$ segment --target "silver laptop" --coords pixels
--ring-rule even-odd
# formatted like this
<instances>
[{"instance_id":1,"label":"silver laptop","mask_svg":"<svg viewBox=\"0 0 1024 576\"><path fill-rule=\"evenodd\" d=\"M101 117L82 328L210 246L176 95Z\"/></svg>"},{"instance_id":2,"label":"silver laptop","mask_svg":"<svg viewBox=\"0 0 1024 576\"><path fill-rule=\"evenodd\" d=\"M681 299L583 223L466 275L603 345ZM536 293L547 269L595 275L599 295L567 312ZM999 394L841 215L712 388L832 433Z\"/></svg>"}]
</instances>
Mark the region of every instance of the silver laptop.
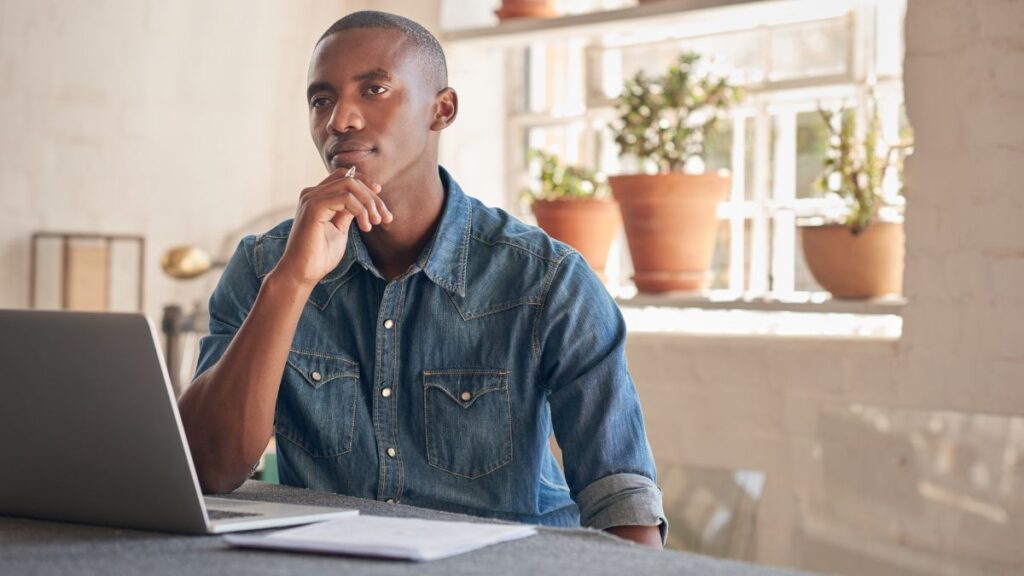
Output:
<instances>
[{"instance_id":1,"label":"silver laptop","mask_svg":"<svg viewBox=\"0 0 1024 576\"><path fill-rule=\"evenodd\" d=\"M302 524L359 513L354 510L202 497L154 327L145 316L133 314L20 311L0 310L0 436L3 440L0 471L0 515L192 534L218 533Z\"/></svg>"}]
</instances>

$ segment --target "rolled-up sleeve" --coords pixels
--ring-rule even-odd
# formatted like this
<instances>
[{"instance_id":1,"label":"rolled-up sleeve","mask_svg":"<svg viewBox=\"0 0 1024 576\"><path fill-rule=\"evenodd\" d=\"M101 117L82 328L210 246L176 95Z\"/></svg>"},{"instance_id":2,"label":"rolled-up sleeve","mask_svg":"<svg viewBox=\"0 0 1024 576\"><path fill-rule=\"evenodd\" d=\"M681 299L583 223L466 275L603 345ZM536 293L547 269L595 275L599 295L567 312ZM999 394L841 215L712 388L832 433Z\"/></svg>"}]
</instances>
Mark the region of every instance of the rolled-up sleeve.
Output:
<instances>
[{"instance_id":1,"label":"rolled-up sleeve","mask_svg":"<svg viewBox=\"0 0 1024 576\"><path fill-rule=\"evenodd\" d=\"M615 302L579 254L572 252L560 261L540 311L536 345L540 352L540 369L547 389L555 435L562 452L566 477L572 496L580 510L582 525L600 529L626 525L659 526L664 541L667 531L661 492L656 483L655 462L647 439L638 393L628 371L625 353L626 329L624 320Z\"/></svg>"},{"instance_id":2,"label":"rolled-up sleeve","mask_svg":"<svg viewBox=\"0 0 1024 576\"><path fill-rule=\"evenodd\" d=\"M201 339L199 345L199 359L195 375L196 378L215 364L222 356L254 305L261 283L251 262L250 256L255 240L255 236L247 236L242 240L229 260L214 291L209 300L210 333Z\"/></svg>"}]
</instances>

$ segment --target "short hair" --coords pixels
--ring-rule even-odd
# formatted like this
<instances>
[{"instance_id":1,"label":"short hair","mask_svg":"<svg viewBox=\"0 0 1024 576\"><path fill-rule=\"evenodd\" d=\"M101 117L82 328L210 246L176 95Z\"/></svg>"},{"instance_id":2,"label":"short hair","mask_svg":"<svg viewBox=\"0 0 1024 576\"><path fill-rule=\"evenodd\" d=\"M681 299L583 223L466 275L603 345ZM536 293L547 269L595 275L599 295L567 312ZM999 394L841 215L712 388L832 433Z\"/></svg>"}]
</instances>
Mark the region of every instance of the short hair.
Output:
<instances>
[{"instance_id":1,"label":"short hair","mask_svg":"<svg viewBox=\"0 0 1024 576\"><path fill-rule=\"evenodd\" d=\"M325 39L337 33L351 29L384 29L397 30L402 33L406 40L424 61L428 78L436 82L438 91L448 86L448 81L446 59L442 48L437 38L421 25L410 19L390 13L375 11L357 11L338 20L328 28L318 40L315 46L319 45Z\"/></svg>"}]
</instances>

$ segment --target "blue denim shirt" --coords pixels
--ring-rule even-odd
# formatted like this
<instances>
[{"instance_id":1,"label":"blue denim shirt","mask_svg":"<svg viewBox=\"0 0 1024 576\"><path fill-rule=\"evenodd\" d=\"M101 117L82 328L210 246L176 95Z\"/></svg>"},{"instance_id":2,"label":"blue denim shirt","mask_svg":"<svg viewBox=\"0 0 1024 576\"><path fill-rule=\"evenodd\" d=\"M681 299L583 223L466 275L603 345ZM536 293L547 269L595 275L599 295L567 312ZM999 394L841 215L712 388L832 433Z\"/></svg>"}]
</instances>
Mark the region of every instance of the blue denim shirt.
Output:
<instances>
[{"instance_id":1,"label":"blue denim shirt","mask_svg":"<svg viewBox=\"0 0 1024 576\"><path fill-rule=\"evenodd\" d=\"M352 226L348 247L339 265L315 287L302 313L287 362L276 407L275 430L280 481L286 484L506 520L562 526L660 525L665 528L661 499L637 393L626 367L624 321L614 301L578 253L539 230L467 196L442 167L446 198L440 224L422 255L407 272L389 282L376 270L356 226ZM283 254L291 226L290 219L262 235L246 237L230 260L210 301L210 335L202 339L198 375L218 361L251 309L262 282ZM564 473L548 444L553 432L563 453Z\"/></svg>"}]
</instances>

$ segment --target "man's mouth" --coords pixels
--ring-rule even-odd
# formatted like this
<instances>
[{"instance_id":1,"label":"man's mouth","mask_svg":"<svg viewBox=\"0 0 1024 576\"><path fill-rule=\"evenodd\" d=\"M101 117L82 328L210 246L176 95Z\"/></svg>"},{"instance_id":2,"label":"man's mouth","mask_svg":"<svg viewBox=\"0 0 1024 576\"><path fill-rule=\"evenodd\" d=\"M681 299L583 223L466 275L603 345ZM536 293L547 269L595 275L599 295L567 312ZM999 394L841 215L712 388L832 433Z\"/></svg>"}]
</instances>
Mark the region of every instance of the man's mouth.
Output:
<instances>
[{"instance_id":1,"label":"man's mouth","mask_svg":"<svg viewBox=\"0 0 1024 576\"><path fill-rule=\"evenodd\" d=\"M329 162L333 168L337 169L342 167L351 166L367 158L376 151L374 148L369 146L340 146L331 150L329 154Z\"/></svg>"}]
</instances>

